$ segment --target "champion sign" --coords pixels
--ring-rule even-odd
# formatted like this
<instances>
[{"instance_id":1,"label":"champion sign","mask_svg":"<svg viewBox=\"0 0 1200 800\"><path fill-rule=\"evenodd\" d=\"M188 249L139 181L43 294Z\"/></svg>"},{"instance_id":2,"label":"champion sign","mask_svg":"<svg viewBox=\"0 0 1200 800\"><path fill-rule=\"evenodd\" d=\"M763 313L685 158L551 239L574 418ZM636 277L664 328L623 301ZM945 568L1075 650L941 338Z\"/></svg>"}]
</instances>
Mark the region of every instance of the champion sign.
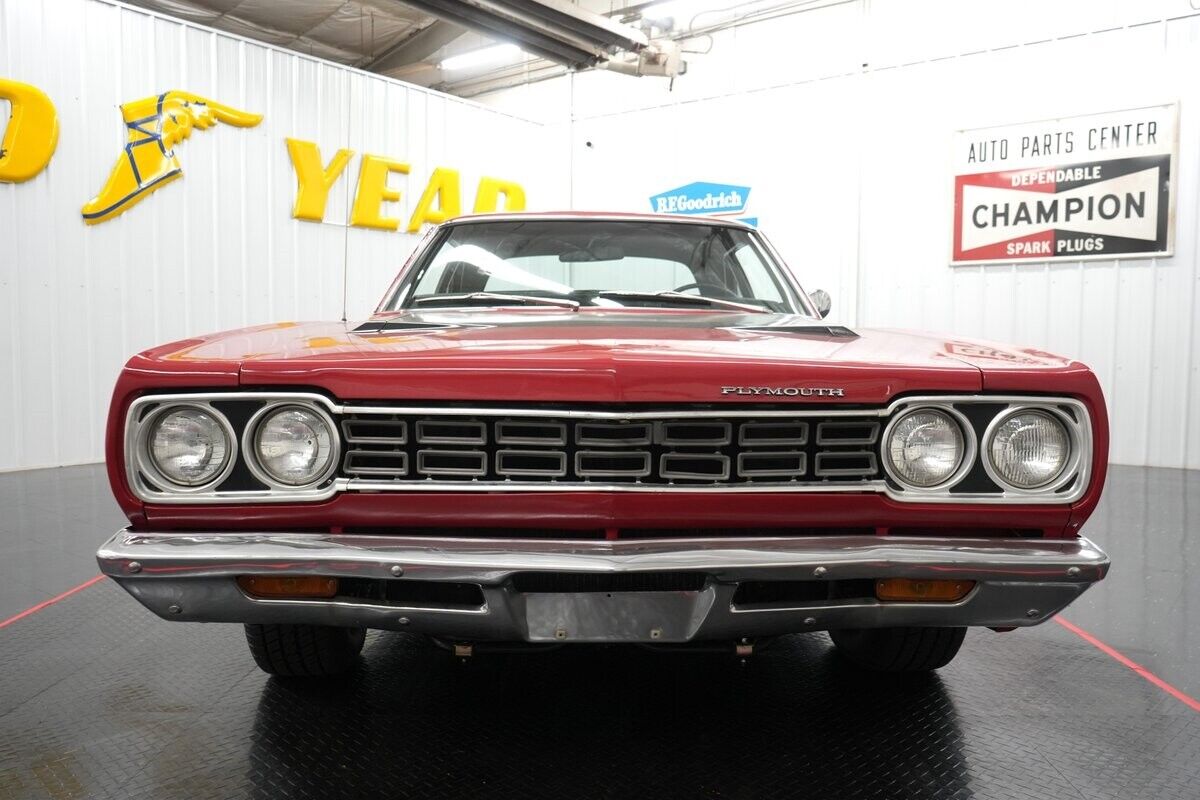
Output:
<instances>
[{"instance_id":1,"label":"champion sign","mask_svg":"<svg viewBox=\"0 0 1200 800\"><path fill-rule=\"evenodd\" d=\"M745 209L750 191L749 187L703 182L696 182L650 197L651 206L654 212L665 214L700 215L730 215L742 213Z\"/></svg>"},{"instance_id":2,"label":"champion sign","mask_svg":"<svg viewBox=\"0 0 1200 800\"><path fill-rule=\"evenodd\" d=\"M953 263L1069 260L1166 255L1171 252L1176 105L1172 105L996 129L961 132L958 142L959 173L955 179L955 206ZM1008 167L1000 170L967 172L973 165Z\"/></svg>"}]
</instances>

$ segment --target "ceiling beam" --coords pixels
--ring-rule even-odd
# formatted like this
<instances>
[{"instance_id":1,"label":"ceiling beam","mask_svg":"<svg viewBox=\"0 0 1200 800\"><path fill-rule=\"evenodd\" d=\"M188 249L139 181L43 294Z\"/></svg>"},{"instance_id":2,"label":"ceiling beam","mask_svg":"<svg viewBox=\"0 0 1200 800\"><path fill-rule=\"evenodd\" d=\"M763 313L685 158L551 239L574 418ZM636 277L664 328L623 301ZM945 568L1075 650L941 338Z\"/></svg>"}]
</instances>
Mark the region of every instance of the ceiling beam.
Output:
<instances>
[{"instance_id":1,"label":"ceiling beam","mask_svg":"<svg viewBox=\"0 0 1200 800\"><path fill-rule=\"evenodd\" d=\"M590 67L599 62L604 54L602 45L581 40L573 34L560 30L550 30L540 23L534 23L527 17L522 19L520 14L493 4L493 0L405 0L406 3L430 14L482 33L498 40L515 43L528 53L575 69Z\"/></svg>"},{"instance_id":2,"label":"ceiling beam","mask_svg":"<svg viewBox=\"0 0 1200 800\"><path fill-rule=\"evenodd\" d=\"M411 36L399 42L361 66L365 69L380 73L387 73L415 63L421 62L465 33L466 29L454 23L439 19Z\"/></svg>"},{"instance_id":3,"label":"ceiling beam","mask_svg":"<svg viewBox=\"0 0 1200 800\"><path fill-rule=\"evenodd\" d=\"M648 45L648 39L643 31L617 22L607 16L590 12L566 0L501 0L501 4L523 12L551 26L572 32L584 39L599 42L611 48L636 51Z\"/></svg>"}]
</instances>

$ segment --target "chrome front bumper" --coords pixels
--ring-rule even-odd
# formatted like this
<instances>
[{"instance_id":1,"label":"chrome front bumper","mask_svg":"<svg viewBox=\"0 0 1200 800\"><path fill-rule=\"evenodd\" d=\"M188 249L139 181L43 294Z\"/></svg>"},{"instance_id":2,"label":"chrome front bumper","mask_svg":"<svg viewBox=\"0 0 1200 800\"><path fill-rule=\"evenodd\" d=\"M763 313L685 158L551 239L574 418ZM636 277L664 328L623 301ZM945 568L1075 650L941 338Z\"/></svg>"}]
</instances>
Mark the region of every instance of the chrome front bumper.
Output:
<instances>
[{"instance_id":1,"label":"chrome front bumper","mask_svg":"<svg viewBox=\"0 0 1200 800\"><path fill-rule=\"evenodd\" d=\"M1026 626L1041 623L1062 609L1107 573L1109 558L1088 539L1053 540L860 536L599 541L447 538L283 533L142 533L121 530L98 550L100 569L156 614L168 620L265 623L306 623L414 631L462 641L622 641L677 642L727 639L829 629L901 626ZM251 598L236 585L235 575L268 573L276 575L325 575L393 581L417 580L479 584L485 601L476 608L335 598L328 600L265 600ZM743 581L845 581L889 577L964 579L977 582L967 597L953 603L885 603L866 598L735 606L734 593ZM515 573L542 572L600 575L678 571L704 574L703 588L695 591L597 591L562 593L520 593L512 586Z\"/></svg>"}]
</instances>

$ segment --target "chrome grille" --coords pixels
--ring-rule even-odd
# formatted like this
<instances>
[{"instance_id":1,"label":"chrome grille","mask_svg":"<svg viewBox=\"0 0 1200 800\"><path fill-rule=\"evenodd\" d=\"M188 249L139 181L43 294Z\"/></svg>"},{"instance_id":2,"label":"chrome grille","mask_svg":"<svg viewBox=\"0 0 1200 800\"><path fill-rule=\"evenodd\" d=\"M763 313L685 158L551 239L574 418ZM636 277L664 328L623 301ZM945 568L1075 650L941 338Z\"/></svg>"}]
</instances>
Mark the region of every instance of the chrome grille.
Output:
<instances>
[{"instance_id":1,"label":"chrome grille","mask_svg":"<svg viewBox=\"0 0 1200 800\"><path fill-rule=\"evenodd\" d=\"M492 416L475 410L468 413L373 414L361 411L346 415L341 424L344 442L343 477L392 482L456 481L508 483L550 482L558 484L722 485L737 484L772 485L868 482L882 479L877 448L881 427L877 415L848 416L843 413L823 418L819 412L807 411L801 419L770 415L759 419L742 412L728 418L687 412L678 419L665 412L660 420L642 411L629 420L589 418L584 414L546 412L544 419L521 410L519 417Z\"/></svg>"}]
</instances>

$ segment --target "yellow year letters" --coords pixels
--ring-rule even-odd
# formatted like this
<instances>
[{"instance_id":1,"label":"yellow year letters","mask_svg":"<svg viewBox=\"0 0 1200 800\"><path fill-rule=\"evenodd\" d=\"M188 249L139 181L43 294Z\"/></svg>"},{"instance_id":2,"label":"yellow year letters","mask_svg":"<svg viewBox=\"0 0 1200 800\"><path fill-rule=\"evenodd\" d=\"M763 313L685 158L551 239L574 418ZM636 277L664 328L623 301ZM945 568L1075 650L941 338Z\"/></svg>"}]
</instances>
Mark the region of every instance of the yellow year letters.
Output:
<instances>
[{"instance_id":1,"label":"yellow year letters","mask_svg":"<svg viewBox=\"0 0 1200 800\"><path fill-rule=\"evenodd\" d=\"M395 231L399 228L400 220L395 218L382 216L382 203L399 201L401 194L399 190L387 188L387 179L390 173L397 172L408 175L410 168L409 164L379 156L367 154L362 158L356 195L351 214L350 225Z\"/></svg>"},{"instance_id":2,"label":"yellow year letters","mask_svg":"<svg viewBox=\"0 0 1200 800\"><path fill-rule=\"evenodd\" d=\"M0 182L20 183L31 179L43 170L50 160L56 148L59 132L56 110L50 97L32 85L0 78L0 97L9 101L11 108L10 118L0 141Z\"/></svg>"},{"instance_id":3,"label":"yellow year letters","mask_svg":"<svg viewBox=\"0 0 1200 800\"><path fill-rule=\"evenodd\" d=\"M293 218L320 222L324 219L329 191L342 173L353 154L351 149L339 149L327 166L322 166L318 145L312 142L287 138L287 148L297 177L297 192L293 209Z\"/></svg>"},{"instance_id":4,"label":"yellow year letters","mask_svg":"<svg viewBox=\"0 0 1200 800\"><path fill-rule=\"evenodd\" d=\"M296 175L297 191L292 212L293 218L320 222L324 220L329 193L354 154L352 150L340 148L327 165L323 165L318 146L313 142L286 138L288 153ZM391 173L410 174L408 163L373 154L364 154L360 165L357 186L349 217L350 226L392 231L400 229L400 219L384 215L383 204L400 201L401 190L387 186ZM426 224L439 224L462 213L460 172L450 167L436 167L431 175L404 230L413 234ZM503 211L519 211L525 209L525 191L519 183L484 176L478 184L473 213L497 211L503 194Z\"/></svg>"}]
</instances>

